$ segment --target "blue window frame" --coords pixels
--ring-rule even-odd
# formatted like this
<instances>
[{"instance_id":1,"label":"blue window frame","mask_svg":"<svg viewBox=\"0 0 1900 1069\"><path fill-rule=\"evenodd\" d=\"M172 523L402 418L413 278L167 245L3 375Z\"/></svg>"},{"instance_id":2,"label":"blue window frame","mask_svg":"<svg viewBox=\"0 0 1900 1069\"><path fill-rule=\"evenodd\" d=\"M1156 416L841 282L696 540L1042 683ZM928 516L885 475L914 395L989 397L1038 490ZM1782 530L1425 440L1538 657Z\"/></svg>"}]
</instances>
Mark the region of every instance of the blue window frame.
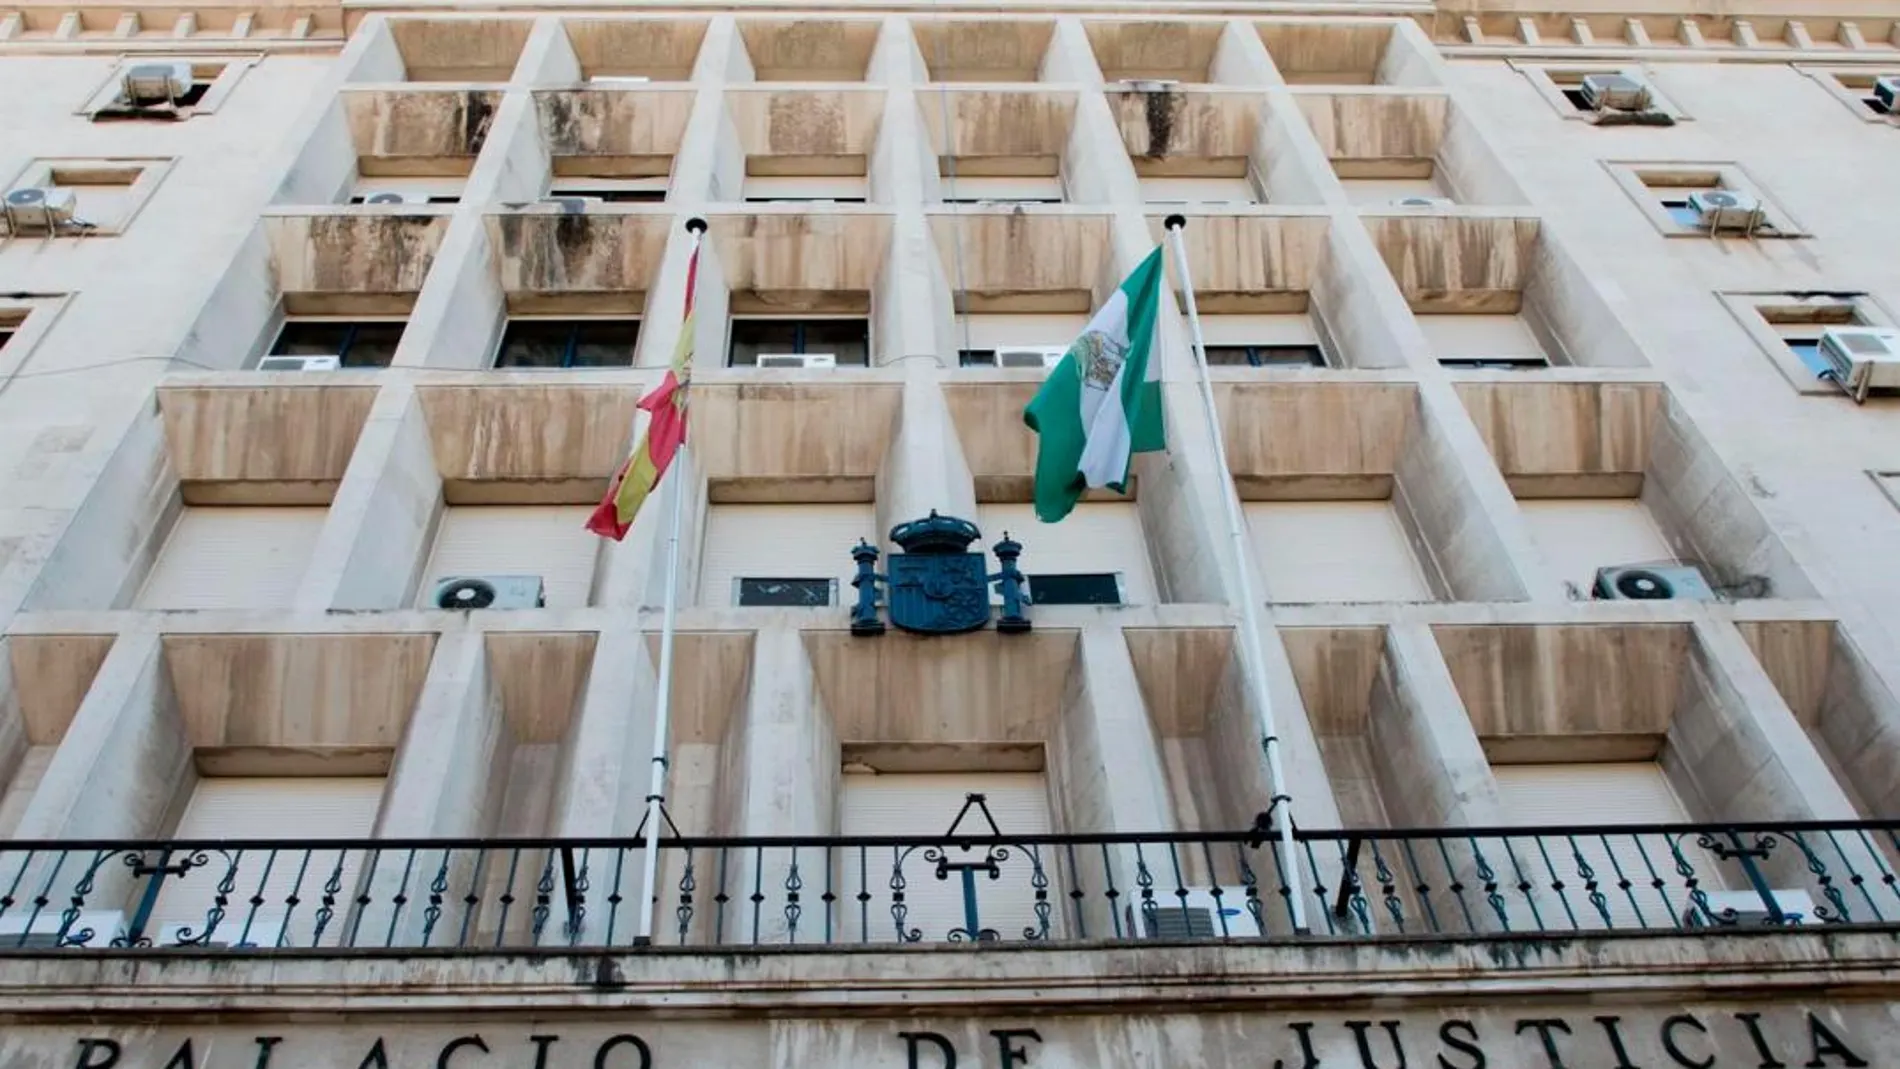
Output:
<instances>
[{"instance_id":1,"label":"blue window frame","mask_svg":"<svg viewBox=\"0 0 1900 1069\"><path fill-rule=\"evenodd\" d=\"M386 367L390 365L406 324L402 321L291 320L285 323L269 351L270 356L338 356L342 367Z\"/></svg>"},{"instance_id":2,"label":"blue window frame","mask_svg":"<svg viewBox=\"0 0 1900 1069\"><path fill-rule=\"evenodd\" d=\"M495 363L495 368L534 369L555 369L629 367L633 363L639 328L638 319L568 320L542 320L526 319L508 321Z\"/></svg>"},{"instance_id":3,"label":"blue window frame","mask_svg":"<svg viewBox=\"0 0 1900 1069\"><path fill-rule=\"evenodd\" d=\"M1296 367L1326 367L1324 356L1319 346L1298 344L1276 344L1272 345L1210 345L1205 348L1206 359L1210 366Z\"/></svg>"},{"instance_id":4,"label":"blue window frame","mask_svg":"<svg viewBox=\"0 0 1900 1069\"><path fill-rule=\"evenodd\" d=\"M757 367L760 354L788 354L829 353L835 355L838 366L868 366L868 320L857 318L823 319L737 319L730 321L729 367Z\"/></svg>"}]
</instances>

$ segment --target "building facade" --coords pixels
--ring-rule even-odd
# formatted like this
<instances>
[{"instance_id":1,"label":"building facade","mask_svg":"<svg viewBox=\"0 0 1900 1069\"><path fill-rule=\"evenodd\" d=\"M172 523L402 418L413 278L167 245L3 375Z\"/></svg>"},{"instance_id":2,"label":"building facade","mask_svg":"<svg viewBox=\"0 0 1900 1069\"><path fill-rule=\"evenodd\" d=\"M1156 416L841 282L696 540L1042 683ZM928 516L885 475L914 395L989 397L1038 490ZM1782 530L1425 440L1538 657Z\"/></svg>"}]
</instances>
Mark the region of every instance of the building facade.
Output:
<instances>
[{"instance_id":1,"label":"building facade","mask_svg":"<svg viewBox=\"0 0 1900 1069\"><path fill-rule=\"evenodd\" d=\"M1000 13L946 1L825 8L523 4L0 8L0 790L0 1065L92 1069L196 1067L1047 1066L1827 1067L1900 1065L1891 926L1898 916L1900 437L1888 388L1900 287L1880 160L1899 162L1900 13L1877 3L1606 4L1045 4ZM1093 494L1059 525L1035 521L1024 403L1174 215L1185 219L1157 325L1169 447L1137 457L1128 494ZM893 529L934 513L975 523L988 572L1005 537L1020 543L1031 628L853 634L861 540L895 573ZM583 529L637 429L637 404L681 349L691 352L689 449L623 542ZM644 846L659 723L666 823L655 854ZM1182 282L1190 275L1211 386L1205 404ZM671 643L664 642L673 506L680 518Z\"/></svg>"}]
</instances>

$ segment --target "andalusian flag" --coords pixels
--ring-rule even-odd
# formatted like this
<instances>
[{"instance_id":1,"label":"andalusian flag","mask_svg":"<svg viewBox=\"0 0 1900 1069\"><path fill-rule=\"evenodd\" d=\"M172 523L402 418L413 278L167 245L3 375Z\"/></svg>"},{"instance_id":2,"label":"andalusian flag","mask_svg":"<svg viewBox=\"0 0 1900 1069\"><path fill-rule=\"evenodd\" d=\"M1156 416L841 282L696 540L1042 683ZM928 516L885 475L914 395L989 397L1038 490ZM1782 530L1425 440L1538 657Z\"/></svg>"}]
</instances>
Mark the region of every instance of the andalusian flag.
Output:
<instances>
[{"instance_id":1,"label":"andalusian flag","mask_svg":"<svg viewBox=\"0 0 1900 1069\"><path fill-rule=\"evenodd\" d=\"M1165 449L1158 363L1152 360L1163 275L1163 252L1158 245L1100 308L1023 412L1026 424L1040 436L1034 476L1034 503L1038 519L1050 524L1066 517L1087 488L1125 489L1132 453Z\"/></svg>"},{"instance_id":2,"label":"andalusian flag","mask_svg":"<svg viewBox=\"0 0 1900 1069\"><path fill-rule=\"evenodd\" d=\"M687 434L687 392L693 348L695 318L694 309L699 252L696 247L689 262L684 319L672 364L659 385L639 401L638 408L650 414L647 430L636 442L629 456L612 479L606 496L589 517L586 528L603 537L621 541L631 528L638 510L662 478Z\"/></svg>"}]
</instances>

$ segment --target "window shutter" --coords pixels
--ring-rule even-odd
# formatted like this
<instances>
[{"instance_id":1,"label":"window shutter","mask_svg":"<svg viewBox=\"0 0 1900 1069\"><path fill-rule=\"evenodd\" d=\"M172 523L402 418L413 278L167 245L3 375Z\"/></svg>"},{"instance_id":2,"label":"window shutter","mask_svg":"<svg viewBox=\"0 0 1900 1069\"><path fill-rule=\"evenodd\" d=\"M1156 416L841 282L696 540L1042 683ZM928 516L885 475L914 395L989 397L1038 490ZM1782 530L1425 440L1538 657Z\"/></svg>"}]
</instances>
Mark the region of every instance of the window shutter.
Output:
<instances>
[{"instance_id":1,"label":"window shutter","mask_svg":"<svg viewBox=\"0 0 1900 1069\"><path fill-rule=\"evenodd\" d=\"M876 544L880 537L873 507L865 504L789 505L712 505L709 510L700 572L699 603L709 606L734 606L736 578L837 578L840 602L848 604L856 594L849 585L856 568L849 551L861 537Z\"/></svg>"},{"instance_id":2,"label":"window shutter","mask_svg":"<svg viewBox=\"0 0 1900 1069\"><path fill-rule=\"evenodd\" d=\"M1245 502L1244 513L1270 601L1283 603L1431 601L1432 594L1411 547L1405 531L1389 501Z\"/></svg>"},{"instance_id":3,"label":"window shutter","mask_svg":"<svg viewBox=\"0 0 1900 1069\"><path fill-rule=\"evenodd\" d=\"M173 528L135 602L138 608L160 609L289 608L310 561L328 511L322 507L186 507Z\"/></svg>"},{"instance_id":4,"label":"window shutter","mask_svg":"<svg viewBox=\"0 0 1900 1069\"><path fill-rule=\"evenodd\" d=\"M849 904L844 919L848 938L884 942L898 938L891 879L900 872L904 882L904 929L918 931L921 942L942 942L967 924L964 877L955 870L939 881L935 861L925 859L925 847L937 844L956 819L969 793L982 793L1002 836L1040 836L1051 831L1047 783L1042 773L924 773L916 774L847 774L841 778L840 833L848 837L908 837L918 848L867 847L862 865L852 849L841 861L841 900ZM1058 867L1052 848L1009 845L998 863L996 880L981 871L973 876L978 925L1006 941L1023 940L1025 929L1041 930L1035 907L1035 872L1039 863L1046 879L1052 935L1060 921L1061 898L1057 892ZM958 827L959 834L991 835L979 812L972 810ZM946 850L947 862L981 861L984 850ZM855 908L860 880L871 897L862 914Z\"/></svg>"},{"instance_id":5,"label":"window shutter","mask_svg":"<svg viewBox=\"0 0 1900 1069\"><path fill-rule=\"evenodd\" d=\"M192 938L204 932L222 880L235 871L223 917L211 934L213 942L228 943L244 938L262 945L275 943L279 929L285 946L336 945L344 937L363 855L361 851L246 851L207 849L207 863L182 876L166 878L146 933L155 940L176 941L175 925L189 930ZM209 777L199 780L173 837L179 840L293 839L301 841L371 837L386 781L379 777ZM320 937L317 929L326 894L335 899Z\"/></svg>"},{"instance_id":6,"label":"window shutter","mask_svg":"<svg viewBox=\"0 0 1900 1069\"><path fill-rule=\"evenodd\" d=\"M1598 569L1609 566L1644 563L1674 562L1674 553L1641 501L1633 499L1523 499L1517 503L1541 552L1563 580L1575 584L1580 593L1588 594Z\"/></svg>"},{"instance_id":7,"label":"window shutter","mask_svg":"<svg viewBox=\"0 0 1900 1069\"><path fill-rule=\"evenodd\" d=\"M436 582L449 576L506 575L537 575L542 577L546 602L549 608L583 607L590 604L600 539L583 526L592 508L585 506L449 506L444 510L432 557L418 590L418 606L431 607Z\"/></svg>"}]
</instances>

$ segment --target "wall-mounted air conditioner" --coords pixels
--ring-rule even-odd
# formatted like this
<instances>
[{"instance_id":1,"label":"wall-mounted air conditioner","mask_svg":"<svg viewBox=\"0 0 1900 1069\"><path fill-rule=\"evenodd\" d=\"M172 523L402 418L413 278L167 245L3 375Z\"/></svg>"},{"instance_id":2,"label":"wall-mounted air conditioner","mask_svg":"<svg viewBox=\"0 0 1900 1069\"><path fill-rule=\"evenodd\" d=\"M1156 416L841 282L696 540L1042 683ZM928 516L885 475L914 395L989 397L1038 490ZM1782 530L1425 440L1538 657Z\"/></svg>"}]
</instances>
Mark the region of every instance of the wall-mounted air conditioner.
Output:
<instances>
[{"instance_id":1,"label":"wall-mounted air conditioner","mask_svg":"<svg viewBox=\"0 0 1900 1069\"><path fill-rule=\"evenodd\" d=\"M1020 346L996 349L996 366L1004 368L1053 368L1061 362L1067 351L1064 346Z\"/></svg>"},{"instance_id":2,"label":"wall-mounted air conditioner","mask_svg":"<svg viewBox=\"0 0 1900 1069\"><path fill-rule=\"evenodd\" d=\"M1648 87L1637 79L1621 73L1598 73L1585 76L1582 80L1582 95L1588 106L1597 111L1643 112L1650 110L1652 95Z\"/></svg>"},{"instance_id":3,"label":"wall-mounted air conditioner","mask_svg":"<svg viewBox=\"0 0 1900 1069\"><path fill-rule=\"evenodd\" d=\"M171 106L190 92L194 83L192 64L181 62L163 63L139 63L128 67L121 79L120 101L123 106L137 108Z\"/></svg>"},{"instance_id":4,"label":"wall-mounted air conditioner","mask_svg":"<svg viewBox=\"0 0 1900 1069\"><path fill-rule=\"evenodd\" d=\"M1814 915L1814 903L1806 891L1773 889L1769 893L1784 916L1779 922L1775 921L1762 895L1753 891L1733 892L1709 892L1706 896L1707 913L1692 903L1681 916L1684 927L1698 928L1735 926L1754 927L1771 925L1806 924Z\"/></svg>"},{"instance_id":5,"label":"wall-mounted air conditioner","mask_svg":"<svg viewBox=\"0 0 1900 1069\"><path fill-rule=\"evenodd\" d=\"M1177 80L1169 79L1129 79L1119 84L1122 91L1129 92L1155 93L1166 92L1178 88L1181 83Z\"/></svg>"},{"instance_id":6,"label":"wall-mounted air conditioner","mask_svg":"<svg viewBox=\"0 0 1900 1069\"><path fill-rule=\"evenodd\" d=\"M430 201L427 193L387 190L364 191L360 198L362 204L369 205L426 204Z\"/></svg>"},{"instance_id":7,"label":"wall-mounted air conditioner","mask_svg":"<svg viewBox=\"0 0 1900 1069\"><path fill-rule=\"evenodd\" d=\"M431 601L437 608L453 610L540 608L546 606L543 577L524 575L491 575L487 576L449 576L438 580Z\"/></svg>"},{"instance_id":8,"label":"wall-mounted air conditioner","mask_svg":"<svg viewBox=\"0 0 1900 1069\"><path fill-rule=\"evenodd\" d=\"M1699 569L1692 566L1668 566L1630 565L1604 568L1598 570L1592 590L1593 597L1606 600L1687 600L1716 601L1716 594Z\"/></svg>"},{"instance_id":9,"label":"wall-mounted air conditioner","mask_svg":"<svg viewBox=\"0 0 1900 1069\"><path fill-rule=\"evenodd\" d=\"M339 370L341 366L341 357L333 355L301 356L274 355L261 358L257 366L258 371L330 371Z\"/></svg>"},{"instance_id":10,"label":"wall-mounted air conditioner","mask_svg":"<svg viewBox=\"0 0 1900 1069\"><path fill-rule=\"evenodd\" d=\"M1712 231L1737 230L1747 233L1758 229L1766 221L1760 201L1751 195L1730 190L1713 190L1694 193L1688 198L1689 207L1695 212L1701 224Z\"/></svg>"},{"instance_id":11,"label":"wall-mounted air conditioner","mask_svg":"<svg viewBox=\"0 0 1900 1069\"><path fill-rule=\"evenodd\" d=\"M1847 327L1824 330L1818 352L1830 366L1830 376L1858 402L1863 402L1871 390L1900 387L1900 331L1880 328Z\"/></svg>"},{"instance_id":12,"label":"wall-mounted air conditioner","mask_svg":"<svg viewBox=\"0 0 1900 1069\"><path fill-rule=\"evenodd\" d=\"M1394 200L1391 205L1399 207L1422 208L1437 208L1454 206L1455 202L1449 198L1424 196L1406 196Z\"/></svg>"},{"instance_id":13,"label":"wall-mounted air conditioner","mask_svg":"<svg viewBox=\"0 0 1900 1069\"><path fill-rule=\"evenodd\" d=\"M1261 937L1263 933L1254 912L1247 907L1247 893L1244 887L1222 887L1217 897L1211 890L1190 890L1185 897L1169 892L1156 891L1155 908L1151 912L1138 903L1129 905L1126 914L1129 931L1140 939L1183 940Z\"/></svg>"},{"instance_id":14,"label":"wall-mounted air conditioner","mask_svg":"<svg viewBox=\"0 0 1900 1069\"><path fill-rule=\"evenodd\" d=\"M1875 98L1890 114L1900 108L1900 77L1876 77L1873 88Z\"/></svg>"},{"instance_id":15,"label":"wall-mounted air conditioner","mask_svg":"<svg viewBox=\"0 0 1900 1069\"><path fill-rule=\"evenodd\" d=\"M823 353L779 354L770 354L760 353L757 358L757 367L762 368L780 368L803 369L836 368L837 362L835 354Z\"/></svg>"},{"instance_id":16,"label":"wall-mounted air conditioner","mask_svg":"<svg viewBox=\"0 0 1900 1069\"><path fill-rule=\"evenodd\" d=\"M53 187L23 187L8 192L4 199L4 213L10 234L53 234L75 225L76 196L71 190Z\"/></svg>"},{"instance_id":17,"label":"wall-mounted air conditioner","mask_svg":"<svg viewBox=\"0 0 1900 1069\"><path fill-rule=\"evenodd\" d=\"M123 912L114 910L81 911L69 926L65 922L63 909L43 908L35 912L30 902L17 902L6 915L0 917L0 950L67 947L96 949L125 944L127 934Z\"/></svg>"},{"instance_id":18,"label":"wall-mounted air conditioner","mask_svg":"<svg viewBox=\"0 0 1900 1069\"><path fill-rule=\"evenodd\" d=\"M206 921L163 925L159 928L154 943L156 947L192 946L218 948L276 948L282 943L282 920L262 917L249 918L243 913L231 913L222 918L206 939L202 937Z\"/></svg>"}]
</instances>

